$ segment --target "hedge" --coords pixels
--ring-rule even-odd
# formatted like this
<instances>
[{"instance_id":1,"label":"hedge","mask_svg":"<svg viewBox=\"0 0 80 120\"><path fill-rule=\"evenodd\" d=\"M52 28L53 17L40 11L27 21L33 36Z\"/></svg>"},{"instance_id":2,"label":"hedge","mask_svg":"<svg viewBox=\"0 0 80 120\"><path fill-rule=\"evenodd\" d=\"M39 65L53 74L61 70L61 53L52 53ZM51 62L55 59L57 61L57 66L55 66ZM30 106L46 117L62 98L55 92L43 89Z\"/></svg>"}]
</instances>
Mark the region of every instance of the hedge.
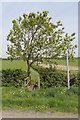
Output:
<instances>
[{"instance_id":1,"label":"hedge","mask_svg":"<svg viewBox=\"0 0 80 120\"><path fill-rule=\"evenodd\" d=\"M39 66L33 65L32 68L37 71L40 75L40 86L45 88L48 87L52 87L54 86L59 87L66 86L67 88L67 72L58 70L55 68L49 67L51 68L44 68ZM18 69L12 70L8 69L6 70L2 70L2 86L11 86L20 87L24 85L24 81L27 76L27 73L26 72L21 70L22 69ZM70 86L76 86L80 85L80 72L76 74L70 73Z\"/></svg>"},{"instance_id":2,"label":"hedge","mask_svg":"<svg viewBox=\"0 0 80 120\"><path fill-rule=\"evenodd\" d=\"M7 87L12 86L19 87L24 85L24 80L27 76L27 73L26 72L21 70L22 69L18 69L12 70L8 69L6 70L2 70L2 86L9 86Z\"/></svg>"},{"instance_id":3,"label":"hedge","mask_svg":"<svg viewBox=\"0 0 80 120\"><path fill-rule=\"evenodd\" d=\"M40 75L40 83L41 87L46 87L44 88L49 87L55 86L58 87L66 86L66 88L68 83L67 82L67 72L66 71L62 71L55 69L57 68L52 68L52 66L49 67L51 68L44 68L39 66L33 65L32 68L37 71ZM77 86L80 84L80 73L76 74L70 73L70 86L74 86L72 85Z\"/></svg>"}]
</instances>

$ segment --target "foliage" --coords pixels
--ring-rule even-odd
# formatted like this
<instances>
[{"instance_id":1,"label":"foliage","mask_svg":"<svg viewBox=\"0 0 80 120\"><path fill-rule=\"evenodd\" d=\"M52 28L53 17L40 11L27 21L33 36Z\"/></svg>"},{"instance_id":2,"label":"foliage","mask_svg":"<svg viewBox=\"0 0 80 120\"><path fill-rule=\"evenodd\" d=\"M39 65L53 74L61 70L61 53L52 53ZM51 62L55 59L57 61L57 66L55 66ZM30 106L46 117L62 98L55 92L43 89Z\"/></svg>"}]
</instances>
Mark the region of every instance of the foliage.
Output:
<instances>
[{"instance_id":1,"label":"foliage","mask_svg":"<svg viewBox=\"0 0 80 120\"><path fill-rule=\"evenodd\" d=\"M67 72L66 71L62 71L58 70L55 68L49 67L51 68L45 68L38 66L34 65L32 66L33 68L34 70L35 68L36 72L37 70L40 75L40 81L41 87L45 87L43 88L55 86L56 87L60 87L64 86L67 87ZM71 73L70 74L70 86L74 86L72 85L77 86L80 84L80 80L79 75L80 73L75 73L77 74Z\"/></svg>"},{"instance_id":2,"label":"foliage","mask_svg":"<svg viewBox=\"0 0 80 120\"><path fill-rule=\"evenodd\" d=\"M2 87L3 94L2 95L2 109L12 109L16 110L15 109L31 111L31 110L35 111L46 112L50 111L53 112L51 111L67 112L78 113L78 88L76 87L71 87L71 88L69 91L68 89L63 87L61 88L56 87L44 89L41 88L40 90L28 91L26 88L22 87L18 88L12 87Z\"/></svg>"},{"instance_id":3,"label":"foliage","mask_svg":"<svg viewBox=\"0 0 80 120\"><path fill-rule=\"evenodd\" d=\"M27 74L26 72L21 70L22 69L18 69L12 70L8 69L6 70L2 70L2 86L6 86L7 87L12 86L19 87L24 85L24 81L26 80L24 80Z\"/></svg>"},{"instance_id":4,"label":"foliage","mask_svg":"<svg viewBox=\"0 0 80 120\"><path fill-rule=\"evenodd\" d=\"M11 69L9 70L21 69L22 71L26 71L27 72L26 61L20 60L14 60L11 62L12 61L5 59L7 60L2 60L2 69L4 70ZM33 81L36 82L37 82L38 76L39 76L37 72L32 69L30 69L31 73L31 78L33 83ZM27 74L28 73L26 73L26 74Z\"/></svg>"},{"instance_id":5,"label":"foliage","mask_svg":"<svg viewBox=\"0 0 80 120\"><path fill-rule=\"evenodd\" d=\"M60 56L65 56L66 52L66 51L68 48L69 56L73 56L74 54L74 49L78 46L74 45L73 47L72 42L74 39L75 41L75 33L73 33L70 35L69 36L67 32L64 36L64 28L61 22L62 21L59 21L55 24L54 25L51 21L51 17L48 17L48 11L44 11L41 13L42 12L33 13L33 12L28 14L28 15L24 13L22 18L20 15L19 18L16 20L12 20L13 26L9 33L7 37L7 40L10 41L11 44L7 46L7 53L9 56L11 60L15 58L19 58L21 57L22 59L27 61L27 73L30 79L30 68L31 66L35 61L42 60L42 58L46 57L50 58L54 58Z\"/></svg>"},{"instance_id":6,"label":"foliage","mask_svg":"<svg viewBox=\"0 0 80 120\"><path fill-rule=\"evenodd\" d=\"M34 71L30 73L32 73L32 81L33 79L32 83L36 83L39 75L40 75L40 81L41 87L48 87L57 86L55 87L67 86L67 71L62 71L58 70L55 68L49 67L51 68L44 68L39 66L33 65L31 71ZM9 69L4 69L6 70L2 70L2 85L5 86L17 86L15 87L23 86L24 82L24 80L27 76L27 74L24 70L18 69L11 69L13 70ZM74 73L70 72L70 85L72 86L76 86L80 85L80 72L76 73Z\"/></svg>"}]
</instances>

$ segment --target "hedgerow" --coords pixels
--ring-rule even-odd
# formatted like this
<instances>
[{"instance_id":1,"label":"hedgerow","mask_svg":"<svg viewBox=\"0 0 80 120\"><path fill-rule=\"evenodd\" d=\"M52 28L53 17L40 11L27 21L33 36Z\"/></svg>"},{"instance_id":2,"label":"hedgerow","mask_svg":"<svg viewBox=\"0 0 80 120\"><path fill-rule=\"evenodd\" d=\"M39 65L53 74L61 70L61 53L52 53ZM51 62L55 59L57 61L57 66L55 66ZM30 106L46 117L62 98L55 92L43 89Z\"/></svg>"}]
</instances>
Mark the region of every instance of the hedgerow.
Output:
<instances>
[{"instance_id":1,"label":"hedgerow","mask_svg":"<svg viewBox=\"0 0 80 120\"><path fill-rule=\"evenodd\" d=\"M56 86L54 87L67 87L67 73L66 71L62 71L55 69L57 68L52 68L50 65L50 68L44 68L39 66L33 65L32 68L38 72L40 76L40 86L44 88ZM2 81L1 79L2 83L2 86L11 86L20 87L24 85L25 78L27 77L27 73L24 71L20 69L18 69L12 70L8 69L6 70L2 70ZM70 74L70 86L76 86L80 85L80 72L75 74L71 73Z\"/></svg>"},{"instance_id":2,"label":"hedgerow","mask_svg":"<svg viewBox=\"0 0 80 120\"><path fill-rule=\"evenodd\" d=\"M66 88L68 83L67 82L67 72L66 71L62 71L61 69L61 71L56 69L55 66L53 69L50 65L50 68L44 68L39 66L33 65L32 68L37 71L40 75L40 81L41 87L46 87L44 88L49 87L53 87L51 86L59 87L63 87L64 85ZM70 86L78 86L80 83L80 73L73 74L75 73L70 73Z\"/></svg>"},{"instance_id":3,"label":"hedgerow","mask_svg":"<svg viewBox=\"0 0 80 120\"><path fill-rule=\"evenodd\" d=\"M26 78L27 74L26 72L21 70L22 69L18 69L12 70L8 69L6 70L2 70L2 86L7 86L5 87L9 86L7 87L12 86L19 87L24 85L24 79Z\"/></svg>"}]
</instances>

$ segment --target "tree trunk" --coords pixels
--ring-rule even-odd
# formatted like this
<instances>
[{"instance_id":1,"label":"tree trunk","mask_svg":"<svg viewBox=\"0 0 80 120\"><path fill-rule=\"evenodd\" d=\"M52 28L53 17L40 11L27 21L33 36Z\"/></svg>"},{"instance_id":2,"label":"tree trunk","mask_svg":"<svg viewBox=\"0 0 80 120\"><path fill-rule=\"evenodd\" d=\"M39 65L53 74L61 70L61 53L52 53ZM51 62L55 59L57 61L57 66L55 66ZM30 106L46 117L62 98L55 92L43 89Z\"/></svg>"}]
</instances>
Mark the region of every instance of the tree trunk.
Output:
<instances>
[{"instance_id":1,"label":"tree trunk","mask_svg":"<svg viewBox=\"0 0 80 120\"><path fill-rule=\"evenodd\" d=\"M30 84L31 82L30 69L30 67L29 60L27 60L27 73L28 81L25 82L28 83Z\"/></svg>"}]
</instances>

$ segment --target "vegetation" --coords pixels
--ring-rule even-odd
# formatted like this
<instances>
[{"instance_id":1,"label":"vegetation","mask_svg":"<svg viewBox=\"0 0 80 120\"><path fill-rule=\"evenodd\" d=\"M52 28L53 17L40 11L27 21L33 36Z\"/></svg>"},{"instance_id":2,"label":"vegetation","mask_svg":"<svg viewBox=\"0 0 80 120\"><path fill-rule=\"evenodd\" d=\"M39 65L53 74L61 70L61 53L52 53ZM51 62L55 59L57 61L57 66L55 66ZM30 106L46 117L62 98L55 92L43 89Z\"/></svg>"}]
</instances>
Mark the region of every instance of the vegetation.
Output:
<instances>
[{"instance_id":1,"label":"vegetation","mask_svg":"<svg viewBox=\"0 0 80 120\"><path fill-rule=\"evenodd\" d=\"M0 63L2 63L2 69L6 70L7 69L21 69L26 71L27 73L26 61L20 60L13 60L11 63L11 61L6 59L2 59L2 62L0 59ZM42 61L44 62L42 63L49 64L55 64L55 62L59 65L66 65L66 59L47 59ZM74 58L74 60L69 60L69 66L73 66L78 67L78 63L80 60L80 59ZM35 64L35 63L34 62L34 64Z\"/></svg>"},{"instance_id":2,"label":"vegetation","mask_svg":"<svg viewBox=\"0 0 80 120\"><path fill-rule=\"evenodd\" d=\"M67 112L78 113L78 88L76 87L71 87L71 88L68 92L67 88L55 88L57 87L51 88L43 89L31 91L28 91L26 88L22 87L18 88L12 87L2 87L2 93L3 91L2 98L2 103L3 101L2 107L3 111L5 109L13 109L26 110L30 111L28 110L33 110L43 112L49 111L53 112L56 111L63 112Z\"/></svg>"},{"instance_id":3,"label":"vegetation","mask_svg":"<svg viewBox=\"0 0 80 120\"><path fill-rule=\"evenodd\" d=\"M67 65L67 63L66 59L62 58L64 59L60 58L55 58L57 59L45 59L44 58L43 63L48 64L63 65ZM78 63L80 59L80 58L75 58L73 59L69 59L69 66L79 67L78 66L79 64Z\"/></svg>"},{"instance_id":4,"label":"vegetation","mask_svg":"<svg viewBox=\"0 0 80 120\"><path fill-rule=\"evenodd\" d=\"M27 75L25 71L23 71L20 69L12 70L8 69L6 70L2 70L2 86L4 86L8 87L6 86L10 87L11 86L20 87L24 86L25 82L26 75Z\"/></svg>"},{"instance_id":5,"label":"vegetation","mask_svg":"<svg viewBox=\"0 0 80 120\"><path fill-rule=\"evenodd\" d=\"M31 74L32 82L30 82L34 84L37 83L39 75L40 77L40 83L41 87L46 87L59 86L57 87L63 86L67 86L67 71L63 71L59 70L56 69L51 67L49 68L45 68L38 66L34 64L32 67L34 69L31 69ZM21 60L15 60L12 62L9 60L3 60L2 63L3 63L2 80L3 86L9 86L11 85L19 87L17 86L23 86L25 82L25 78L27 77L26 68L25 66L26 64L27 63ZM73 85L78 86L79 81L78 78L78 73L72 72L70 70L70 85Z\"/></svg>"},{"instance_id":6,"label":"vegetation","mask_svg":"<svg viewBox=\"0 0 80 120\"><path fill-rule=\"evenodd\" d=\"M52 68L52 66L49 67L51 68L44 68L39 66L33 65L32 68L37 71L40 75L40 82L42 87L47 88L48 86L48 88L53 86L60 87L64 87L62 86L66 87L65 86L67 87L68 82L67 84L67 71L65 71L57 70L56 68ZM71 73L70 71L70 86L74 85L77 86L80 84L80 76L79 78L80 72L78 73Z\"/></svg>"},{"instance_id":7,"label":"vegetation","mask_svg":"<svg viewBox=\"0 0 80 120\"><path fill-rule=\"evenodd\" d=\"M5 61L3 58L2 63L2 69L4 70L9 69L13 70L14 69L19 69L23 70L27 72L26 61L20 60L13 60L12 62L9 60L5 59Z\"/></svg>"},{"instance_id":8,"label":"vegetation","mask_svg":"<svg viewBox=\"0 0 80 120\"><path fill-rule=\"evenodd\" d=\"M69 91L66 86L64 87L54 87L56 86L50 87L48 89L48 87L44 89L45 88L38 89L31 91L30 91L25 87L19 87L19 85L17 89L16 87L10 85L9 87L2 87L2 109L12 109L29 110L33 110L43 112L49 111L53 112L56 111L63 112L67 112L78 113L78 96L80 93L78 93L78 87L72 85ZM26 69L25 65L27 63L22 60L13 60L13 62L12 62L9 60L2 60L2 70L3 68L6 72L8 68L11 71L15 71L15 69L23 69L20 71L24 71L27 72ZM31 69L32 77L32 81L33 79L34 83L36 82L39 75L38 71L39 72L43 73L42 72L44 70L45 74L47 69L48 71L49 69L42 68L42 71L40 70L39 66L37 66L33 65L33 66L38 72L34 71L36 70ZM61 71L63 75L66 71ZM46 75L48 77L49 74L48 74L49 70ZM10 76L13 75L13 73L11 73ZM20 74L17 75L20 77ZM41 75L41 76L42 77L44 74ZM5 79L5 81L7 80L9 79ZM53 73L52 72L52 71L49 72ZM12 77L9 78L12 79ZM53 76L55 73L54 71L54 73ZM59 70L58 72L60 72ZM5 77L7 77L6 75ZM16 72L15 73L16 75ZM79 76L80 78L80 75Z\"/></svg>"},{"instance_id":9,"label":"vegetation","mask_svg":"<svg viewBox=\"0 0 80 120\"><path fill-rule=\"evenodd\" d=\"M45 88L54 87L52 86L61 87L67 87L67 73L64 72L66 71L60 71L56 69L51 67L49 68L43 68L38 66L34 66L36 67L32 67L39 73L40 77L40 86ZM2 86L7 86L5 87L9 86L7 87L11 86L20 87L25 86L25 80L27 75L26 72L21 70L22 69L18 69L12 70L8 69L6 70L2 70ZM76 74L72 74L71 72L70 77L70 86L75 85L73 86L78 86L80 83L80 78L78 78L79 75L77 74L80 74L80 73ZM38 84L37 81L32 81L30 84L32 83L33 84Z\"/></svg>"},{"instance_id":10,"label":"vegetation","mask_svg":"<svg viewBox=\"0 0 80 120\"><path fill-rule=\"evenodd\" d=\"M31 73L32 79L32 83L34 83L34 84L38 82L38 78L40 75L40 80L41 86L45 87L60 86L67 86L67 71L64 71L58 70L54 68L45 68L38 66L34 64L33 66L32 64ZM17 85L16 82L18 82L18 85L20 85L18 80L22 81L22 83L21 87L25 81L26 76L27 77L26 69L25 65L26 67L26 62L25 62L22 60L15 60L12 62L9 60L2 60L2 70L3 68L2 74L3 72L2 76L2 80L4 83L3 85L5 85L5 83L9 83ZM70 85L74 85L78 86L79 81L78 78L79 74L78 76L79 73L74 71L75 72L71 72L70 70ZM13 83L14 81L15 83ZM19 70L20 69L22 70Z\"/></svg>"},{"instance_id":11,"label":"vegetation","mask_svg":"<svg viewBox=\"0 0 80 120\"><path fill-rule=\"evenodd\" d=\"M43 68L35 65L34 63L39 61L40 62L45 62L50 64L52 63L56 65L58 63L57 62L61 64L65 64L65 60L60 60L61 57L65 59L66 55L66 52L68 52L69 58L73 58L75 53L75 48L77 48L77 45L72 45L72 41L76 40L75 39L75 32L70 35L69 34L64 32L64 28L61 22L62 21L59 21L55 24L51 22L51 17L48 16L48 11L44 11L42 12L33 13L26 14L24 13L22 17L20 15L18 19L12 21L13 26L9 33L7 37L7 39L10 43L7 47L8 60L2 60L2 108L5 109L19 109L24 110L47 111L52 111L50 112L56 111L67 112L78 113L78 95L80 94L78 91L78 86L80 83L80 73L75 73L77 74L70 73L70 82L71 87L68 91L67 86L67 78L66 71L61 71L51 67L51 65L50 68ZM40 83L41 87L41 89L33 89L30 91L29 87L34 84L36 85L36 81ZM75 65L76 67L77 65L77 61L74 61ZM40 75L40 79L39 81L39 77ZM32 82L33 80L33 84L31 84ZM70 64L73 65L73 63ZM1 60L0 63L1 65ZM1 75L1 70L0 73ZM1 102L1 97L0 100Z\"/></svg>"},{"instance_id":12,"label":"vegetation","mask_svg":"<svg viewBox=\"0 0 80 120\"><path fill-rule=\"evenodd\" d=\"M7 52L8 55L11 60L17 58L21 58L26 61L27 65L27 71L28 81L31 81L30 72L30 68L31 66L35 61L42 60L42 58L53 58L61 56L65 56L66 55L66 51L68 50L69 56L72 57L74 56L74 50L77 46L76 45L72 45L72 41L75 40L75 33L73 33L70 35L69 36L67 32L64 36L64 28L61 22L62 21L59 21L55 24L54 25L51 21L51 17L48 17L48 11L44 11L41 13L42 12L32 13L34 12L27 14L23 14L23 17L19 16L19 19L15 20L12 21L13 25L13 26L9 33L7 37L7 40L12 44L8 45ZM26 82L27 84L27 79Z\"/></svg>"},{"instance_id":13,"label":"vegetation","mask_svg":"<svg viewBox=\"0 0 80 120\"><path fill-rule=\"evenodd\" d=\"M9 60L5 60L7 59L3 60L2 61L2 69L5 70L10 69L11 70L20 69L27 72L26 61L20 60L13 60L12 62ZM31 77L32 81L36 82L38 78L39 74L35 71L31 69L30 68L31 73Z\"/></svg>"}]
</instances>

